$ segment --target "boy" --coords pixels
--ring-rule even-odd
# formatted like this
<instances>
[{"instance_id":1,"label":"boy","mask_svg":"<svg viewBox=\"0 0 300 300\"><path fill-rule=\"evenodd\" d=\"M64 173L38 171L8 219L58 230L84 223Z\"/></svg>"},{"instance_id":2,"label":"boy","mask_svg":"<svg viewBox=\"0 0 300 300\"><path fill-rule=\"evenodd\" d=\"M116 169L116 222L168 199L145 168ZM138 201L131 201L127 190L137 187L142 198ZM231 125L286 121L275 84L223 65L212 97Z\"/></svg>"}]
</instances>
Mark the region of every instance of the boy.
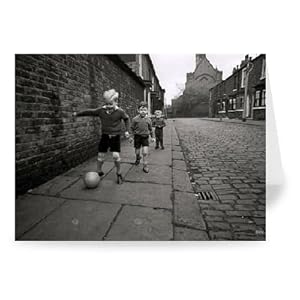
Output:
<instances>
[{"instance_id":1,"label":"boy","mask_svg":"<svg viewBox=\"0 0 300 300\"><path fill-rule=\"evenodd\" d=\"M141 102L138 107L139 116L138 115L132 119L132 123L131 128L134 135L134 143L136 158L135 165L139 165L141 158L140 151L142 147L143 165L143 171L148 174L149 171L147 159L149 143L149 134L151 137L151 143L155 140L153 135L152 124L151 119L147 115L148 111L146 102Z\"/></svg>"},{"instance_id":2,"label":"boy","mask_svg":"<svg viewBox=\"0 0 300 300\"><path fill-rule=\"evenodd\" d=\"M101 107L94 109L90 109L79 112L78 113L74 112L74 117L87 116L96 116L101 119L102 129L102 134L99 143L98 148L97 167L98 173L100 177L104 175L102 168L104 162L105 154L109 148L112 153L114 163L116 167L117 173L117 183L120 184L123 182L123 178L121 174L120 153L121 122L123 119L126 127L125 136L127 139L129 136L129 117L122 109L117 106L117 102L119 95L114 89L110 89L112 90L105 91L103 95L105 101L105 105Z\"/></svg>"},{"instance_id":3,"label":"boy","mask_svg":"<svg viewBox=\"0 0 300 300\"><path fill-rule=\"evenodd\" d=\"M153 127L155 127L155 131L156 145L155 149L157 149L159 148L159 144L161 145L161 149L164 149L163 142L163 127L167 126L163 118L162 117L162 113L160 110L156 110L155 113L155 117L153 121Z\"/></svg>"}]
</instances>

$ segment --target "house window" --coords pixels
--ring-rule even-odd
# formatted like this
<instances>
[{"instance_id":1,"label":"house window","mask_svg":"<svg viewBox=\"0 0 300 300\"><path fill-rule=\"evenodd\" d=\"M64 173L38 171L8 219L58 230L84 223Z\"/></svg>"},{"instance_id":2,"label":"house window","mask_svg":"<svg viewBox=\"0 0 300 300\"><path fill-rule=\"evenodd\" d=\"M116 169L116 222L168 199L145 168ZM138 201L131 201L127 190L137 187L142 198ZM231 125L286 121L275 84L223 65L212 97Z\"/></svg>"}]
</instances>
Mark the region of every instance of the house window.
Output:
<instances>
[{"instance_id":1,"label":"house window","mask_svg":"<svg viewBox=\"0 0 300 300\"><path fill-rule=\"evenodd\" d=\"M235 110L236 108L236 104L237 104L236 102L236 98L232 99L233 101L232 105L232 109Z\"/></svg>"},{"instance_id":2,"label":"house window","mask_svg":"<svg viewBox=\"0 0 300 300\"><path fill-rule=\"evenodd\" d=\"M264 79L266 74L266 62L265 57L262 62L262 70L260 79Z\"/></svg>"},{"instance_id":3,"label":"house window","mask_svg":"<svg viewBox=\"0 0 300 300\"><path fill-rule=\"evenodd\" d=\"M255 101L254 106L256 107L260 106L260 102L261 92L260 90L257 90L255 94Z\"/></svg>"},{"instance_id":4,"label":"house window","mask_svg":"<svg viewBox=\"0 0 300 300\"><path fill-rule=\"evenodd\" d=\"M226 102L224 100L222 103L222 111L225 111L226 109Z\"/></svg>"},{"instance_id":5,"label":"house window","mask_svg":"<svg viewBox=\"0 0 300 300\"><path fill-rule=\"evenodd\" d=\"M232 100L234 99L229 99L229 110L232 110L232 102L233 104Z\"/></svg>"},{"instance_id":6,"label":"house window","mask_svg":"<svg viewBox=\"0 0 300 300\"><path fill-rule=\"evenodd\" d=\"M265 106L265 99L266 91L264 90L262 90L261 101L261 106Z\"/></svg>"},{"instance_id":7,"label":"house window","mask_svg":"<svg viewBox=\"0 0 300 300\"><path fill-rule=\"evenodd\" d=\"M243 109L244 101L244 100L243 96L240 96L239 99L238 103L238 107L239 109Z\"/></svg>"}]
</instances>

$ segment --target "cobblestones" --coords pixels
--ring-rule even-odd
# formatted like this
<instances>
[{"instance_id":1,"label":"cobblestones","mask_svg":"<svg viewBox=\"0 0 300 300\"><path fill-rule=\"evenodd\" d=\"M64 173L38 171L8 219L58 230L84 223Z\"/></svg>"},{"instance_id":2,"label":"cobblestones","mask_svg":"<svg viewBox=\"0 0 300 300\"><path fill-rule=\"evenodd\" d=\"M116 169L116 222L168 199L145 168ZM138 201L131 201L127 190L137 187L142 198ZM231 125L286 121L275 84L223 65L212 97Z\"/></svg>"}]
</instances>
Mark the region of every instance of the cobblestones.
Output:
<instances>
[{"instance_id":1,"label":"cobblestones","mask_svg":"<svg viewBox=\"0 0 300 300\"><path fill-rule=\"evenodd\" d=\"M235 239L240 240L265 240L265 126L246 126L238 124L207 121L202 119L178 119L174 122L187 164L187 168L194 183L193 188L196 193L203 191L215 191L219 201L197 201L207 226L210 239L221 240Z\"/></svg>"}]
</instances>

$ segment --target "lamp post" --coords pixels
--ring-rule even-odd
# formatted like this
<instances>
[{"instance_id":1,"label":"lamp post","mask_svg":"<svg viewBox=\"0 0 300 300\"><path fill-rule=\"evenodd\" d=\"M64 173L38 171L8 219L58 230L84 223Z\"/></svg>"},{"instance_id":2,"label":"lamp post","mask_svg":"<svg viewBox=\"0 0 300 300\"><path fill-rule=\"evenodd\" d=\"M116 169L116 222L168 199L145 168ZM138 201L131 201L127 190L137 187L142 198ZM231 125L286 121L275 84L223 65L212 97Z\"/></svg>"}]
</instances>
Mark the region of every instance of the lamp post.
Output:
<instances>
[{"instance_id":1,"label":"lamp post","mask_svg":"<svg viewBox=\"0 0 300 300\"><path fill-rule=\"evenodd\" d=\"M244 103L242 121L245 122L246 122L246 108L248 104L247 98L248 90L248 85L249 75L253 68L253 63L249 61L248 60L247 66L245 70L245 79L244 96Z\"/></svg>"}]
</instances>

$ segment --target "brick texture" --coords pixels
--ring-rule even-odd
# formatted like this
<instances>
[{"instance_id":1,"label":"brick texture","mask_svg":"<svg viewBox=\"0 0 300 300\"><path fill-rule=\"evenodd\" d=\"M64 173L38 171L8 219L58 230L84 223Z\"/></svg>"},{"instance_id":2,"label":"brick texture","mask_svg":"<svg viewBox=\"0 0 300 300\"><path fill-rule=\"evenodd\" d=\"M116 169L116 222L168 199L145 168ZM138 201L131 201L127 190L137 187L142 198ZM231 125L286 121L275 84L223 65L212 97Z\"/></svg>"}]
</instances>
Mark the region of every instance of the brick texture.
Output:
<instances>
[{"instance_id":1,"label":"brick texture","mask_svg":"<svg viewBox=\"0 0 300 300\"><path fill-rule=\"evenodd\" d=\"M114 87L120 94L119 104L132 118L136 113L137 104L143 99L144 86L124 63L124 67L116 55L16 55L15 62L15 73L16 103L15 115L16 121L15 125L16 143L16 190L18 194L38 185L63 172L93 156L97 153L97 146L101 129L100 121L91 117L79 118L75 120L72 116L73 111L97 107L103 104L102 96L104 91Z\"/></svg>"}]
</instances>

